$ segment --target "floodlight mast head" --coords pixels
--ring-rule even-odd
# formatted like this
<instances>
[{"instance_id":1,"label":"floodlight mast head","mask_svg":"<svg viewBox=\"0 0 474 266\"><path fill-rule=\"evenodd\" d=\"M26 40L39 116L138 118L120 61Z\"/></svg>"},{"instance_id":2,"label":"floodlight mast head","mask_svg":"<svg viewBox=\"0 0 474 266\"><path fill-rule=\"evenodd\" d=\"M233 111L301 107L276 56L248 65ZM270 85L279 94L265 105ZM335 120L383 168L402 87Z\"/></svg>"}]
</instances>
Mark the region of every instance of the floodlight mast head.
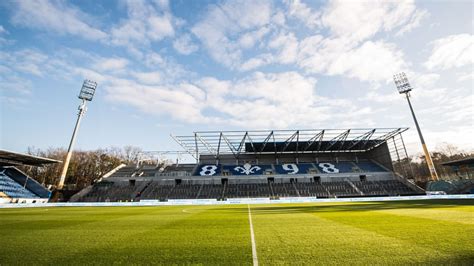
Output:
<instances>
[{"instance_id":1,"label":"floodlight mast head","mask_svg":"<svg viewBox=\"0 0 474 266\"><path fill-rule=\"evenodd\" d=\"M78 96L78 98L84 101L92 101L95 91L97 87L97 83L93 81L89 80L85 79L87 80L84 80L80 93Z\"/></svg>"},{"instance_id":2,"label":"floodlight mast head","mask_svg":"<svg viewBox=\"0 0 474 266\"><path fill-rule=\"evenodd\" d=\"M412 88L409 82L405 73L403 72L394 75L393 78L398 91L399 91L400 94L405 94L411 91L412 89Z\"/></svg>"}]
</instances>

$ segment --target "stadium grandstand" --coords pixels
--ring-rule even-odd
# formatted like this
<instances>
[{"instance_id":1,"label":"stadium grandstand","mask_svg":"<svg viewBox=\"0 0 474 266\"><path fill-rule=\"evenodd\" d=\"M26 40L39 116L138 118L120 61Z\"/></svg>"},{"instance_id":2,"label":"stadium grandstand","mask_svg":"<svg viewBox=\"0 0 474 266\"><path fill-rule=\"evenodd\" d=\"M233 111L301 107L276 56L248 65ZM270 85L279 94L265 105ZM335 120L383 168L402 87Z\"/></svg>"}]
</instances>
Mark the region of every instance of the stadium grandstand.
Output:
<instances>
[{"instance_id":1,"label":"stadium grandstand","mask_svg":"<svg viewBox=\"0 0 474 266\"><path fill-rule=\"evenodd\" d=\"M441 180L428 183L426 187L428 191L441 191L447 194L466 194L464 193L474 194L474 157L467 158L441 163L446 167L450 167L454 173L454 176Z\"/></svg>"},{"instance_id":2,"label":"stadium grandstand","mask_svg":"<svg viewBox=\"0 0 474 266\"><path fill-rule=\"evenodd\" d=\"M5 150L0 150L0 203L47 203L51 195L51 192L36 181L17 168L17 166L23 166L25 165L37 167L47 164L60 163L60 161L26 154L23 154Z\"/></svg>"},{"instance_id":3,"label":"stadium grandstand","mask_svg":"<svg viewBox=\"0 0 474 266\"><path fill-rule=\"evenodd\" d=\"M146 164L130 165L120 165L95 183L72 197L70 201L83 202L102 202L187 199L210 199L225 200L233 198L265 198L274 199L298 197L329 198L419 195L426 193L408 179L410 171L400 163L407 156L402 134L408 128L377 128L373 129L344 129L304 130L216 131L196 132L188 136L171 136L190 155L196 159L195 163L177 163L167 166Z\"/></svg>"}]
</instances>

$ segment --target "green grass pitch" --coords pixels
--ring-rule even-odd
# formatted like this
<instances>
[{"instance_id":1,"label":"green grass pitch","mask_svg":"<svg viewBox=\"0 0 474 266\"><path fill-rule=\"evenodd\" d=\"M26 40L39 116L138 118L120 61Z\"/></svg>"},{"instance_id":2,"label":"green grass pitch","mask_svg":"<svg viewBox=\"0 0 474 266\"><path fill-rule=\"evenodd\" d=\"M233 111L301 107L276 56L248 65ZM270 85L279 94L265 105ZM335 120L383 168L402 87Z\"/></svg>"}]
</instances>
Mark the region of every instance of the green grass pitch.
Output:
<instances>
[{"instance_id":1,"label":"green grass pitch","mask_svg":"<svg viewBox=\"0 0 474 266\"><path fill-rule=\"evenodd\" d=\"M19 264L45 264L52 265L75 264L153 264L252 265L252 249L247 205L208 206L115 207L61 207L17 209L0 209L0 265ZM289 264L296 265L340 265L433 264L474 265L474 200L419 200L413 201L340 203L250 205L258 260L261 265Z\"/></svg>"}]
</instances>

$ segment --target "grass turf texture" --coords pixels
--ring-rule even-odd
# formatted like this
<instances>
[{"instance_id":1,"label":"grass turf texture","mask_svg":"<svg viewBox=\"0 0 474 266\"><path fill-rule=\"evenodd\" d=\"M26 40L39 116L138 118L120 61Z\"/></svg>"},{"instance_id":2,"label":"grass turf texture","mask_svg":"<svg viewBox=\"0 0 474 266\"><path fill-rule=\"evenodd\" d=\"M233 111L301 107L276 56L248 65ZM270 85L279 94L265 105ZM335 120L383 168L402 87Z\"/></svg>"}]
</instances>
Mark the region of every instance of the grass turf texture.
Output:
<instances>
[{"instance_id":1,"label":"grass turf texture","mask_svg":"<svg viewBox=\"0 0 474 266\"><path fill-rule=\"evenodd\" d=\"M71 207L12 209L0 209L0 265L13 264L153 264L201 264L252 265L252 256L247 205L218 206L114 207ZM472 265L474 261L474 200L441 200L433 201L414 201L262 205L251 205L251 210L259 263L263 265L286 264L445 264L461 264Z\"/></svg>"}]
</instances>

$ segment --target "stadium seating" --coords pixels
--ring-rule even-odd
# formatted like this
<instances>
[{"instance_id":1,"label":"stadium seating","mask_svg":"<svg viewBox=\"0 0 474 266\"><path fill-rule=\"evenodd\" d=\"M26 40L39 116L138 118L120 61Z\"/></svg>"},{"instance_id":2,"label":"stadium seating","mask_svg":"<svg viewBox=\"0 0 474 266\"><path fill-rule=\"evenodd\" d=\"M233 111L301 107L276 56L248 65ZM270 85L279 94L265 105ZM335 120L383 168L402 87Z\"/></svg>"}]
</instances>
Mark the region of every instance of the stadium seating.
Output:
<instances>
[{"instance_id":1,"label":"stadium seating","mask_svg":"<svg viewBox=\"0 0 474 266\"><path fill-rule=\"evenodd\" d=\"M380 184L380 182L364 181L355 181L351 182L365 195L370 196L388 196L389 194Z\"/></svg>"},{"instance_id":2,"label":"stadium seating","mask_svg":"<svg viewBox=\"0 0 474 266\"><path fill-rule=\"evenodd\" d=\"M168 195L168 199L196 199L202 186L201 184L195 185L197 184L178 184L173 187Z\"/></svg>"},{"instance_id":3,"label":"stadium seating","mask_svg":"<svg viewBox=\"0 0 474 266\"><path fill-rule=\"evenodd\" d=\"M388 172L383 167L372 161L361 161L357 162L351 161L342 161L336 162L327 161L316 163L307 163L259 164L253 165L249 164L233 165L209 164L199 164L201 165L190 164L170 165L161 170L151 165L143 165L139 167L133 165L122 167L108 178L133 177L168 176L213 176L230 175L237 176L262 175L269 171L281 175L289 175L315 173L327 174L342 173L367 172Z\"/></svg>"},{"instance_id":4,"label":"stadium seating","mask_svg":"<svg viewBox=\"0 0 474 266\"><path fill-rule=\"evenodd\" d=\"M271 170L272 169L271 165L258 165L244 164L242 165L226 165L222 166L223 170L227 171L228 172L232 175L261 175L263 174L265 170L269 169Z\"/></svg>"},{"instance_id":5,"label":"stadium seating","mask_svg":"<svg viewBox=\"0 0 474 266\"><path fill-rule=\"evenodd\" d=\"M257 183L245 183L245 180L239 180L243 183L233 183L223 182L223 184L189 183L182 182L176 183L168 183L171 181L142 181L131 184L128 182L102 182L95 184L91 190L78 201L131 201L155 199L164 201L170 199L215 199L238 198L269 198L292 197L314 197L323 198L346 197L375 196L384 196L415 195L420 193L412 189L403 183L397 180L359 181L351 181L347 180L343 181L315 182L306 180L298 182L296 177L292 182L272 181Z\"/></svg>"},{"instance_id":6,"label":"stadium seating","mask_svg":"<svg viewBox=\"0 0 474 266\"><path fill-rule=\"evenodd\" d=\"M224 187L223 185L207 184L204 184L201 189L200 193L198 194L197 198L204 199L214 199L212 198L218 199L222 197L223 197L223 193Z\"/></svg>"},{"instance_id":7,"label":"stadium seating","mask_svg":"<svg viewBox=\"0 0 474 266\"><path fill-rule=\"evenodd\" d=\"M336 181L332 182L325 182L321 183L326 189L329 193L331 195L335 197L349 197L358 196L360 195L357 190L354 189L348 182L344 181Z\"/></svg>"},{"instance_id":8,"label":"stadium seating","mask_svg":"<svg viewBox=\"0 0 474 266\"><path fill-rule=\"evenodd\" d=\"M362 161L357 163L357 167L359 167L362 171L367 172L385 172L388 170L386 170L377 164L373 162L365 161L367 162Z\"/></svg>"},{"instance_id":9,"label":"stadium seating","mask_svg":"<svg viewBox=\"0 0 474 266\"><path fill-rule=\"evenodd\" d=\"M256 183L252 184L227 184L225 189L224 198L255 198L264 197L268 198L272 196L270 189L267 183Z\"/></svg>"},{"instance_id":10,"label":"stadium seating","mask_svg":"<svg viewBox=\"0 0 474 266\"><path fill-rule=\"evenodd\" d=\"M126 166L119 169L114 173L110 176L119 177L131 177L136 171L137 170L136 166L132 165L133 166Z\"/></svg>"},{"instance_id":11,"label":"stadium seating","mask_svg":"<svg viewBox=\"0 0 474 266\"><path fill-rule=\"evenodd\" d=\"M387 196L408 195L414 195L418 193L405 185L401 182L396 180L386 180L384 181L359 181L353 182L356 187L360 190L367 196Z\"/></svg>"},{"instance_id":12,"label":"stadium seating","mask_svg":"<svg viewBox=\"0 0 474 266\"><path fill-rule=\"evenodd\" d=\"M135 201L140 199L141 192L149 182L137 182L133 185L128 182L102 182L95 185L90 192L83 196L79 201L90 202L103 201L107 202L126 201Z\"/></svg>"},{"instance_id":13,"label":"stadium seating","mask_svg":"<svg viewBox=\"0 0 474 266\"><path fill-rule=\"evenodd\" d=\"M391 195L397 196L398 195L412 195L419 194L401 182L397 180L386 180L384 181L378 181L378 184L386 191Z\"/></svg>"},{"instance_id":14,"label":"stadium seating","mask_svg":"<svg viewBox=\"0 0 474 266\"><path fill-rule=\"evenodd\" d=\"M167 199L170 192L173 189L174 185L166 184L160 184L157 182L151 182L146 189L142 192L141 197L141 199L156 199L163 200Z\"/></svg>"},{"instance_id":15,"label":"stadium seating","mask_svg":"<svg viewBox=\"0 0 474 266\"><path fill-rule=\"evenodd\" d=\"M288 163L286 164L278 164L274 165L277 174L304 174L308 173L310 169L316 169L316 167L311 163L304 163L296 164L292 163Z\"/></svg>"},{"instance_id":16,"label":"stadium seating","mask_svg":"<svg viewBox=\"0 0 474 266\"><path fill-rule=\"evenodd\" d=\"M153 176L155 175L157 171L157 167L154 165L142 165L144 166L140 167L140 176Z\"/></svg>"},{"instance_id":17,"label":"stadium seating","mask_svg":"<svg viewBox=\"0 0 474 266\"><path fill-rule=\"evenodd\" d=\"M294 184L299 193L300 196L305 197L311 197L326 198L331 197L331 195L327 189L322 185L319 183L315 182L312 182L308 183L296 183Z\"/></svg>"},{"instance_id":18,"label":"stadium seating","mask_svg":"<svg viewBox=\"0 0 474 266\"><path fill-rule=\"evenodd\" d=\"M374 161L366 160L356 161L325 161L309 163L255 164L246 163L238 165L226 164L191 164L171 165L159 170L154 165L130 166L123 167L96 185L78 201L118 201L159 200L163 201L177 199L215 199L224 200L228 198L271 198L294 197L314 197L323 198L346 197L375 196L410 195L420 194L420 191L415 191L400 181L386 179L391 177L388 171ZM366 174L371 176L371 180L367 180ZM250 175L259 177L248 179ZM362 181L350 181L358 178ZM229 179L225 176L234 176Z\"/></svg>"},{"instance_id":19,"label":"stadium seating","mask_svg":"<svg viewBox=\"0 0 474 266\"><path fill-rule=\"evenodd\" d=\"M20 198L19 195L26 199L28 195L29 196L33 195L32 199L40 198L44 200L50 198L51 192L35 180L28 176L17 168L15 167L6 167L0 167L0 173L14 183L9 183L10 185L15 187L16 191L20 190L19 185L23 191L24 190L28 191L24 194L19 194L12 198ZM6 186L6 184L3 185Z\"/></svg>"},{"instance_id":20,"label":"stadium seating","mask_svg":"<svg viewBox=\"0 0 474 266\"><path fill-rule=\"evenodd\" d=\"M443 191L450 194L463 193L468 193L473 187L474 189L474 180L470 179L466 179L462 180L442 180L428 183L427 186L427 190L430 191Z\"/></svg>"},{"instance_id":21,"label":"stadium seating","mask_svg":"<svg viewBox=\"0 0 474 266\"><path fill-rule=\"evenodd\" d=\"M293 184L294 183L275 183L271 182L269 184L273 193L273 196L276 197L295 197L299 196L299 194L296 188Z\"/></svg>"},{"instance_id":22,"label":"stadium seating","mask_svg":"<svg viewBox=\"0 0 474 266\"><path fill-rule=\"evenodd\" d=\"M6 175L4 171L3 171L1 172L0 173L0 191L12 198L39 198L38 196L27 189Z\"/></svg>"}]
</instances>

